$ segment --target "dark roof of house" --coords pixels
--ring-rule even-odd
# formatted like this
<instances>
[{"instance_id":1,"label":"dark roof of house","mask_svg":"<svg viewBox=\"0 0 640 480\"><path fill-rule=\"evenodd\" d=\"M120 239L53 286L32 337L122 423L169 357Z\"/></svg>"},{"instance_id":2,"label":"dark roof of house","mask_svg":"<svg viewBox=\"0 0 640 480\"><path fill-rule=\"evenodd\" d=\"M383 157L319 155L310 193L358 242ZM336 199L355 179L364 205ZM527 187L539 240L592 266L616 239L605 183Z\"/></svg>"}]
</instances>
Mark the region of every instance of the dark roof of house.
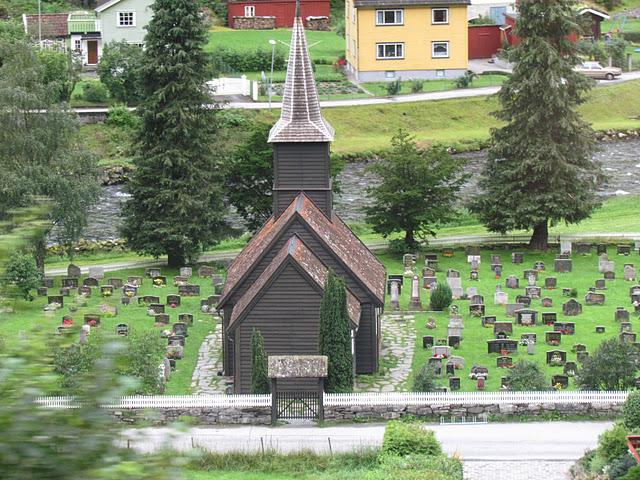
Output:
<instances>
[{"instance_id":1,"label":"dark roof of house","mask_svg":"<svg viewBox=\"0 0 640 480\"><path fill-rule=\"evenodd\" d=\"M54 39L67 36L69 34L68 29L68 13L53 13L49 14L41 14L41 21L42 39ZM29 35L37 38L39 34L39 15L36 14L32 15L24 15L23 19L26 33Z\"/></svg>"},{"instance_id":2,"label":"dark roof of house","mask_svg":"<svg viewBox=\"0 0 640 480\"><path fill-rule=\"evenodd\" d=\"M240 299L234 307L229 324L231 329L247 308L260 293L283 263L290 258L294 261L314 280L318 287L324 289L325 282L328 275L328 269L306 246L297 236L293 235L280 250L252 286ZM354 327L358 327L361 311L360 304L351 292L347 290L347 308L350 319Z\"/></svg>"},{"instance_id":3,"label":"dark roof of house","mask_svg":"<svg viewBox=\"0 0 640 480\"><path fill-rule=\"evenodd\" d=\"M294 21L281 112L280 118L272 128L270 132L268 141L273 143L282 142L331 142L334 137L334 129L322 118L317 90L307 46L302 19L297 15Z\"/></svg>"},{"instance_id":4,"label":"dark roof of house","mask_svg":"<svg viewBox=\"0 0 640 480\"><path fill-rule=\"evenodd\" d=\"M367 7L410 6L445 6L468 5L472 4L470 0L354 0L354 7L358 8L361 7Z\"/></svg>"},{"instance_id":5,"label":"dark roof of house","mask_svg":"<svg viewBox=\"0 0 640 480\"><path fill-rule=\"evenodd\" d=\"M385 288L385 268L372 253L342 221L337 214L333 213L331 219L327 218L317 206L302 192L294 199L277 220L272 216L236 258L229 268L223 293L218 306L222 306L255 266L270 246L284 231L290 220L297 216L317 235L348 269L381 304L384 302Z\"/></svg>"}]
</instances>

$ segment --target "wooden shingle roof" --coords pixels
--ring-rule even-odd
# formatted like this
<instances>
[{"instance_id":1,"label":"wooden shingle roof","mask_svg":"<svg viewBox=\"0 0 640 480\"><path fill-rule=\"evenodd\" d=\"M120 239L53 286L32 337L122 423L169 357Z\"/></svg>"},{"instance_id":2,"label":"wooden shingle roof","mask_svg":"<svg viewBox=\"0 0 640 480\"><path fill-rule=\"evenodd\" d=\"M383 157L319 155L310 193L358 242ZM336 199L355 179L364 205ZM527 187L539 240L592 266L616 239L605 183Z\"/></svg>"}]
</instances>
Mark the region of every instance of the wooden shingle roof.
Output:
<instances>
[{"instance_id":1,"label":"wooden shingle roof","mask_svg":"<svg viewBox=\"0 0 640 480\"><path fill-rule=\"evenodd\" d=\"M57 39L62 37L66 37L69 33L68 28L68 13L53 13L49 14L41 14L41 30L43 39ZM38 38L39 32L39 15L36 14L32 15L23 15L23 21L26 33L34 38Z\"/></svg>"},{"instance_id":2,"label":"wooden shingle roof","mask_svg":"<svg viewBox=\"0 0 640 480\"><path fill-rule=\"evenodd\" d=\"M306 246L297 236L293 235L284 245L250 288L245 293L235 305L229 323L229 328L234 329L238 320L263 290L281 266L287 259L291 259L311 277L319 288L323 290L328 274L328 269ZM347 289L347 310L353 327L357 328L359 324L361 309L358 301L351 292Z\"/></svg>"},{"instance_id":3,"label":"wooden shingle roof","mask_svg":"<svg viewBox=\"0 0 640 480\"><path fill-rule=\"evenodd\" d=\"M272 143L293 142L331 142L334 137L334 130L322 116L317 90L307 46L302 20L298 14L294 20L287 71L282 102L281 116L270 132L268 141Z\"/></svg>"},{"instance_id":4,"label":"wooden shingle roof","mask_svg":"<svg viewBox=\"0 0 640 480\"><path fill-rule=\"evenodd\" d=\"M350 272L378 301L380 305L384 304L385 286L385 268L374 255L342 221L337 214L333 213L331 220L302 192L294 199L276 221L273 216L269 218L263 227L251 240L229 267L227 278L219 307L223 307L233 293L242 283L275 241L285 232L287 226L294 217L298 218L311 229Z\"/></svg>"}]
</instances>

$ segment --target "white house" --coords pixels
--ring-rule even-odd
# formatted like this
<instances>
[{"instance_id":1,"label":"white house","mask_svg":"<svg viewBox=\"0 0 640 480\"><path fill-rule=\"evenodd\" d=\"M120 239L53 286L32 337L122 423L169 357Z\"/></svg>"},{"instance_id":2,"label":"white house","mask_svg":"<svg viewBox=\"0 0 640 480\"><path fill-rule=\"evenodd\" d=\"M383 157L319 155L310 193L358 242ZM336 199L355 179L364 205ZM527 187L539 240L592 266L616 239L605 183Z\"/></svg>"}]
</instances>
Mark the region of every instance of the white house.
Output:
<instances>
[{"instance_id":1,"label":"white house","mask_svg":"<svg viewBox=\"0 0 640 480\"><path fill-rule=\"evenodd\" d=\"M515 13L516 9L516 1L514 0L507 1L491 0L471 0L471 4L468 8L468 19L470 20L475 19L481 16L491 18L497 25L501 25L505 24L504 15Z\"/></svg>"}]
</instances>

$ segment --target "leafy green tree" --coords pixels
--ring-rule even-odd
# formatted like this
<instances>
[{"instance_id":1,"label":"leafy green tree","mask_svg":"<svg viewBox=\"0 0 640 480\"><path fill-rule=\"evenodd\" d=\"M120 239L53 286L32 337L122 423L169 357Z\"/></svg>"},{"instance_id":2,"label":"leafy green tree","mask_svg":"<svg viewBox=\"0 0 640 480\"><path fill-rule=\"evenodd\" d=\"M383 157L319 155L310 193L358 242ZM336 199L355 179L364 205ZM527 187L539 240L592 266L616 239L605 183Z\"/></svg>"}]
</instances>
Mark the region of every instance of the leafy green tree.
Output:
<instances>
[{"instance_id":1,"label":"leafy green tree","mask_svg":"<svg viewBox=\"0 0 640 480\"><path fill-rule=\"evenodd\" d=\"M413 386L413 391L418 392L430 392L435 391L438 386L437 383L437 378L435 368L427 362L422 367L419 371L415 376Z\"/></svg>"},{"instance_id":2,"label":"leafy green tree","mask_svg":"<svg viewBox=\"0 0 640 480\"><path fill-rule=\"evenodd\" d=\"M0 56L3 60L0 71L0 163L3 169L0 179L0 220L6 219L11 209L31 205L36 197L46 197L52 200L49 212L49 227L42 233L47 233L55 226L54 235L62 245L68 245L78 239L86 224L86 209L96 201L99 191L97 161L87 151L79 139L77 116L65 106L57 103L59 93L55 82L44 82L45 69L30 45L24 42L0 42ZM36 243L36 257L39 268L43 268L44 246L44 234Z\"/></svg>"},{"instance_id":3,"label":"leafy green tree","mask_svg":"<svg viewBox=\"0 0 640 480\"><path fill-rule=\"evenodd\" d=\"M54 90L58 101L69 101L79 77L79 72L81 68L81 64L74 60L73 54L50 49L42 49L37 52L38 59L43 67L43 82Z\"/></svg>"},{"instance_id":4,"label":"leafy green tree","mask_svg":"<svg viewBox=\"0 0 640 480\"><path fill-rule=\"evenodd\" d=\"M32 293L40 284L42 279L40 271L38 269L33 256L24 254L20 252L15 252L10 259L6 267L5 280L9 286L14 288L18 296L31 302L34 298Z\"/></svg>"},{"instance_id":5,"label":"leafy green tree","mask_svg":"<svg viewBox=\"0 0 640 480\"><path fill-rule=\"evenodd\" d=\"M584 362L582 368L578 373L577 382L583 390L625 390L635 385L635 379L636 365L632 356L634 349L632 345L619 341L616 337L603 341L597 348Z\"/></svg>"},{"instance_id":6,"label":"leafy green tree","mask_svg":"<svg viewBox=\"0 0 640 480\"><path fill-rule=\"evenodd\" d=\"M573 0L522 0L519 4L519 16L516 33L522 41L511 53L515 65L513 74L503 85L498 96L502 108L494 115L507 124L503 127L491 130L492 145L479 184L483 192L471 204L471 209L489 230L501 233L518 229L533 229L530 246L536 249L546 249L548 242L548 226L559 222L576 223L588 218L599 202L594 192L602 171L600 165L592 159L594 148L594 131L582 119L575 108L585 101L585 94L592 85L592 81L572 69L578 63L577 46L566 37L579 29Z\"/></svg>"},{"instance_id":7,"label":"leafy green tree","mask_svg":"<svg viewBox=\"0 0 640 480\"><path fill-rule=\"evenodd\" d=\"M105 45L98 65L97 72L101 82L108 90L111 97L121 102L129 104L136 102L139 96L139 83L138 70L142 60L143 52L139 46L123 41L117 42L111 42Z\"/></svg>"},{"instance_id":8,"label":"leafy green tree","mask_svg":"<svg viewBox=\"0 0 640 480\"><path fill-rule=\"evenodd\" d=\"M264 342L263 337L260 331L254 328L252 333L251 342L251 361L252 365L251 376L251 393L256 394L266 394L270 392L270 383L267 370L267 359L264 347Z\"/></svg>"},{"instance_id":9,"label":"leafy green tree","mask_svg":"<svg viewBox=\"0 0 640 480\"><path fill-rule=\"evenodd\" d=\"M549 386L541 369L537 363L524 360L519 360L507 374L507 382L509 390L518 391L531 391L546 390Z\"/></svg>"},{"instance_id":10,"label":"leafy green tree","mask_svg":"<svg viewBox=\"0 0 640 480\"><path fill-rule=\"evenodd\" d=\"M373 225L373 230L386 237L396 232L404 232L404 241L408 249L418 247L417 237L434 236L438 227L456 216L456 196L468 176L463 173L464 160L452 158L443 146L435 146L423 151L419 150L413 138L405 131L401 129L392 138L390 152L368 168L381 180L379 184L367 189L373 203L365 209L367 222Z\"/></svg>"},{"instance_id":11,"label":"leafy green tree","mask_svg":"<svg viewBox=\"0 0 640 480\"><path fill-rule=\"evenodd\" d=\"M320 310L320 329L319 346L320 354L328 356L328 376L325 383L325 390L329 393L340 393L353 391L353 361L350 317L347 309L346 288L343 280L330 271L325 283Z\"/></svg>"},{"instance_id":12,"label":"leafy green tree","mask_svg":"<svg viewBox=\"0 0 640 480\"><path fill-rule=\"evenodd\" d=\"M626 428L630 431L634 431L636 432L640 430L640 390L632 390L629 394L624 404L622 413L623 417L623 422Z\"/></svg>"},{"instance_id":13,"label":"leafy green tree","mask_svg":"<svg viewBox=\"0 0 640 480\"><path fill-rule=\"evenodd\" d=\"M123 208L124 223L122 232L132 250L157 257L167 253L169 266L181 266L194 260L202 249L219 241L228 232L224 217L221 167L212 147L217 128L216 111L206 87L207 73L206 59L203 49L206 40L206 30L199 15L198 3L188 0L157 0L152 7L154 14L147 28L146 45L139 71L141 90L140 114L142 119L135 149L135 171L128 188L132 195Z\"/></svg>"}]
</instances>

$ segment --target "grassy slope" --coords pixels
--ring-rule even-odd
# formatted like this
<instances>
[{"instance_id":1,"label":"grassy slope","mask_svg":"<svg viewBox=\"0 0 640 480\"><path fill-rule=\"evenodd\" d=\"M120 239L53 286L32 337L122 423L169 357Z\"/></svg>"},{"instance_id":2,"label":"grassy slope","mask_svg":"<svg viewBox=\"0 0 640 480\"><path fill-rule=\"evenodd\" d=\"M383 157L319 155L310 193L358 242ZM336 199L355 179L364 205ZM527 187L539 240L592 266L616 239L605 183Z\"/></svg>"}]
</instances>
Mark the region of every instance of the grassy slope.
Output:
<instances>
[{"instance_id":1,"label":"grassy slope","mask_svg":"<svg viewBox=\"0 0 640 480\"><path fill-rule=\"evenodd\" d=\"M503 75L482 75L474 80L470 88L477 88L491 86L499 86L506 80L507 76ZM422 92L431 92L452 90L457 88L453 80L432 80L424 82ZM362 84L365 89L377 96L386 96L388 82L371 82ZM410 94L413 82L409 81L402 82L401 94Z\"/></svg>"},{"instance_id":2,"label":"grassy slope","mask_svg":"<svg viewBox=\"0 0 640 480\"><path fill-rule=\"evenodd\" d=\"M534 327L519 327L514 325L514 335L510 338L519 339L521 333L535 332L538 338L535 355L527 355L525 347L518 347L518 353L512 355L515 361L522 359L538 362L543 367L548 380L554 374L562 374L562 367L545 367L545 352L556 348L567 352L567 361L576 361L576 354L571 352L571 347L576 343L583 343L591 353L603 339L617 336L619 328L614 319L614 313L617 306L624 306L631 311L628 293L630 284L622 279L623 263L637 261L637 254L632 257L615 257L615 248L610 248L610 256L616 263L617 280L607 282L605 306L586 306L583 299L589 287L594 285L594 280L603 277L598 272L598 260L595 254L587 256L573 256L574 272L569 274L557 274L553 272L554 252L542 254L526 252L524 265L513 265L510 261L511 251L483 249L480 270L480 281L474 282L469 280L470 269L463 251L457 251L452 259L439 258L439 279L444 282L444 272L449 268L460 270L464 288L476 285L480 294L484 296L487 315L496 315L499 321L515 321L506 317L504 307L493 306L493 294L498 283L503 285L507 275L516 275L520 280L520 289L514 290L508 289L510 303L514 302L516 294L524 294L523 270L531 267L535 261L543 260L548 271L540 275L538 285L544 286L544 277L553 276L558 277L558 288L554 290L543 290L542 295L553 298L553 308L542 308L539 300L533 300L531 308L540 312L557 312L559 321L576 322L576 332L575 336L563 336L560 347L550 347L545 344L545 332L553 329L539 324ZM468 301L455 301L464 317L463 341L460 349L452 353L465 358L465 368L459 373L464 391L475 391L475 383L467 378L471 366L475 364L489 367L490 374L487 384L487 390L498 390L500 386L500 377L506 375L506 371L496 368L496 354L487 354L487 340L494 338L492 329L482 327L480 318L472 318L469 314ZM431 351L422 348L422 335L432 335L436 338L447 338L448 313L419 313L414 317L417 331L413 368L413 373L417 372L431 355ZM578 299L583 305L583 314L576 317L563 317L561 304L569 298L562 296L562 287L578 288ZM501 255L503 264L503 279L497 281L489 272L491 254ZM387 268L388 273L402 273L402 258L385 255L381 257ZM406 284L402 291L401 308L406 309L409 301L410 289ZM438 327L434 330L426 329L425 324L429 316L435 318ZM606 325L606 334L595 334L595 325ZM422 289L423 305L427 304L427 296ZM421 257L417 265L424 264ZM576 388L571 381L570 388ZM406 387L410 388L411 379Z\"/></svg>"},{"instance_id":3,"label":"grassy slope","mask_svg":"<svg viewBox=\"0 0 640 480\"><path fill-rule=\"evenodd\" d=\"M37 325L53 333L65 315L71 315L77 325L81 325L84 313L99 313L99 305L106 304L118 307L119 313L115 318L102 318L101 329L110 333L115 331L115 326L120 323L127 323L131 329L161 330L153 325L153 319L146 314L146 308L137 305L121 306L119 292L109 299L102 299L96 291L88 301L86 306L73 313L68 310L72 297L65 297L65 307L54 313L43 312L43 307L46 303L46 297L38 297L33 302L19 301L14 305L15 313L1 315L2 338L14 338L22 331L28 331ZM188 394L192 375L198 356L198 350L205 336L213 329L215 324L211 317L200 313L200 298L204 298L214 293L211 280L194 277L192 283L201 284L201 297L182 298L181 306L175 309L167 308L172 323L178 321L178 313L194 313L194 325L189 328L189 335L185 344L185 358L177 362L177 369L173 373L167 388L166 394ZM168 294L177 293L177 287L170 286L161 288L154 287L149 279L145 279L143 286L139 291L140 295L157 295L163 304ZM125 279L130 275L144 275L144 270L126 270L106 274L107 278L111 276ZM163 273L171 279L178 272L164 267ZM60 279L56 277L55 288L49 289L50 294L55 295L60 285Z\"/></svg>"}]
</instances>

